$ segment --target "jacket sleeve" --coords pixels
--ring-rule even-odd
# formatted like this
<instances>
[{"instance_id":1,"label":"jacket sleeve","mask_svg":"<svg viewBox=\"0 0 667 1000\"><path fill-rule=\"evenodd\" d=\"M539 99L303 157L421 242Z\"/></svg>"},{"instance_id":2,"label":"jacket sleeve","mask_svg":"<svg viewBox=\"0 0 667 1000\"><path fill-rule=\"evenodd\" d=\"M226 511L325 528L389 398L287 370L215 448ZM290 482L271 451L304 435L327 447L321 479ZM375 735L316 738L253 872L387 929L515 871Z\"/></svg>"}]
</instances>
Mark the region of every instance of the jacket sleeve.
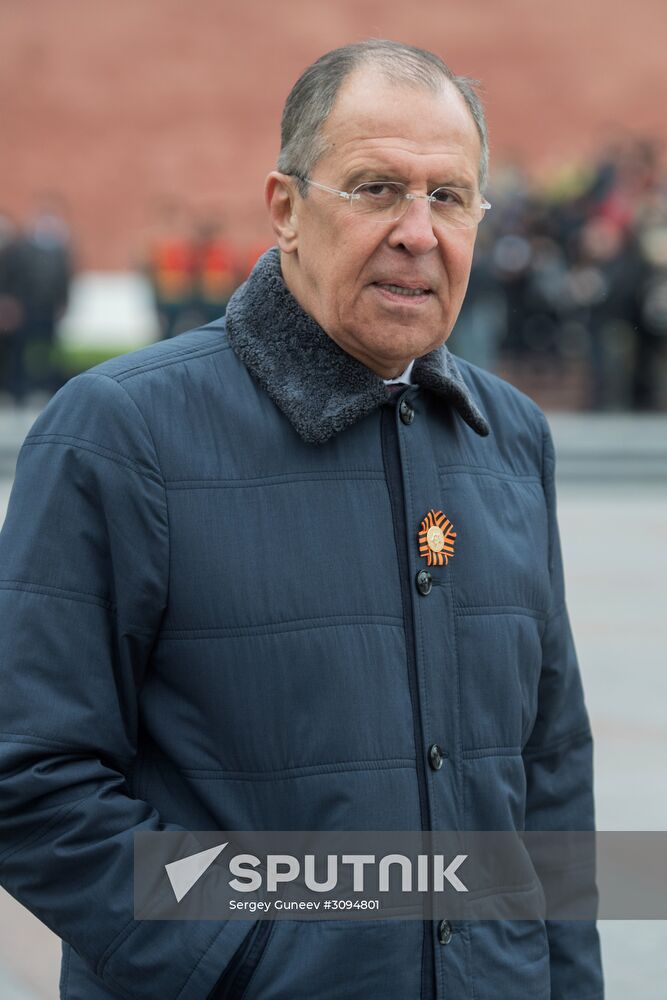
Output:
<instances>
[{"instance_id":1,"label":"jacket sleeve","mask_svg":"<svg viewBox=\"0 0 667 1000\"><path fill-rule=\"evenodd\" d=\"M556 514L555 476L555 454L551 435L545 417L540 413L543 436L543 464L542 477L547 509L549 537L548 541L551 600L542 640L542 664L539 684L537 718L523 752L527 789L526 830L541 831L570 830L593 830L595 826L593 790L593 743L577 659L566 607L562 558ZM548 920L546 924L550 950L551 1000L603 1000L603 985L599 940L595 921Z\"/></svg>"},{"instance_id":2,"label":"jacket sleeve","mask_svg":"<svg viewBox=\"0 0 667 1000\"><path fill-rule=\"evenodd\" d=\"M138 999L200 1000L208 994L249 931L246 921L134 921L133 916L133 833L178 828L163 822L150 803L132 796L132 770L137 748L138 696L167 599L169 559L168 514L164 484L150 431L137 405L122 384L105 375L89 373L70 381L52 400L29 433L21 451L0 544L0 819L0 883L87 961L115 996Z\"/></svg>"}]
</instances>

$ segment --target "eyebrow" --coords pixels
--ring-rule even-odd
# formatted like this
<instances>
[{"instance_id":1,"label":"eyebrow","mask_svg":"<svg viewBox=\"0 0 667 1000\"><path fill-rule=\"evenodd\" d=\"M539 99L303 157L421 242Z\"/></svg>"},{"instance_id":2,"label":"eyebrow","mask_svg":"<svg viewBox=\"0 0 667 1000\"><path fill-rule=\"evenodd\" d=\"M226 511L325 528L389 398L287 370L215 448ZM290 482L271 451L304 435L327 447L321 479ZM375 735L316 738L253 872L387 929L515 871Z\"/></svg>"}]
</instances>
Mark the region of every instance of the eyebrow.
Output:
<instances>
[{"instance_id":1,"label":"eyebrow","mask_svg":"<svg viewBox=\"0 0 667 1000\"><path fill-rule=\"evenodd\" d=\"M387 168L376 168L366 167L357 170L350 176L346 179L346 186L350 189L354 188L356 185L365 181L384 180L402 181L400 175Z\"/></svg>"},{"instance_id":2,"label":"eyebrow","mask_svg":"<svg viewBox=\"0 0 667 1000\"><path fill-rule=\"evenodd\" d=\"M344 190L351 190L359 184L368 181L383 180L394 181L407 184L403 176L394 170L384 167L365 167L355 171L344 181ZM428 185L430 191L443 187L450 187L468 191L474 191L477 185L461 178L457 178L446 181L438 181Z\"/></svg>"}]
</instances>

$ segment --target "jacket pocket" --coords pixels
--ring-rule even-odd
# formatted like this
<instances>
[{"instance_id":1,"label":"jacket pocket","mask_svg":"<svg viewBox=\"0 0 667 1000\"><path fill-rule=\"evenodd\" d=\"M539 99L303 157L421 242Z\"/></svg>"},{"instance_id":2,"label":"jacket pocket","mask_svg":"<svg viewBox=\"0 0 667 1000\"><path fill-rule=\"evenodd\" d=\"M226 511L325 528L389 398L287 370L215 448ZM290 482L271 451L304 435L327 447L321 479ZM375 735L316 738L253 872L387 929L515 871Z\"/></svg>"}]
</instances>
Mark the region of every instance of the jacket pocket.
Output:
<instances>
[{"instance_id":1,"label":"jacket pocket","mask_svg":"<svg viewBox=\"0 0 667 1000\"><path fill-rule=\"evenodd\" d=\"M475 1000L506 1000L509 996L516 1000L550 1000L550 969L548 940L544 920L496 920L492 921L469 921L466 930L469 938L471 966L470 975Z\"/></svg>"},{"instance_id":2,"label":"jacket pocket","mask_svg":"<svg viewBox=\"0 0 667 1000\"><path fill-rule=\"evenodd\" d=\"M266 950L270 936L274 926L274 921L262 920L257 922L232 959L223 975L209 996L208 1000L241 1000Z\"/></svg>"}]
</instances>

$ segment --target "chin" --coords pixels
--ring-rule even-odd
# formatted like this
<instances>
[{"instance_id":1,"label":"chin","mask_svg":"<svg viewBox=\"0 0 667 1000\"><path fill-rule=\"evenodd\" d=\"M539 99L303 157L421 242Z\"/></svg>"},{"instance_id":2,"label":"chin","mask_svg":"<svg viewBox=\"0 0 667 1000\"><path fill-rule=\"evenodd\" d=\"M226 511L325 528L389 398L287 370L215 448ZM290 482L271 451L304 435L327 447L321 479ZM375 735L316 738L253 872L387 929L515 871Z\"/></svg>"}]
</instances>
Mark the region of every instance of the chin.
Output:
<instances>
[{"instance_id":1,"label":"chin","mask_svg":"<svg viewBox=\"0 0 667 1000\"><path fill-rule=\"evenodd\" d=\"M398 361L407 357L412 358L423 356L443 342L444 337L411 337L409 331L404 328L398 328L390 342L377 346L380 350L384 346L383 356Z\"/></svg>"}]
</instances>

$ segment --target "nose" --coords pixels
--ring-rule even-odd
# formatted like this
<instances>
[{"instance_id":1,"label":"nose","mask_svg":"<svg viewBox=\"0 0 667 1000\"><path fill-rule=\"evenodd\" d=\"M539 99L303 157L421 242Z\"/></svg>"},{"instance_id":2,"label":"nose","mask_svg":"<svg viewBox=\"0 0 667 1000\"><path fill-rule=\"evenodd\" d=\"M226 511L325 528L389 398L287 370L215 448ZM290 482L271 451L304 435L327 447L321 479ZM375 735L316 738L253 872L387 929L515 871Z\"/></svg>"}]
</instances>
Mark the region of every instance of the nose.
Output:
<instances>
[{"instance_id":1,"label":"nose","mask_svg":"<svg viewBox=\"0 0 667 1000\"><path fill-rule=\"evenodd\" d=\"M403 215L395 222L389 235L389 244L393 247L402 247L413 255L421 255L429 252L438 245L438 240L434 232L430 206L429 202L424 198L416 198L407 201L407 205Z\"/></svg>"}]
</instances>

